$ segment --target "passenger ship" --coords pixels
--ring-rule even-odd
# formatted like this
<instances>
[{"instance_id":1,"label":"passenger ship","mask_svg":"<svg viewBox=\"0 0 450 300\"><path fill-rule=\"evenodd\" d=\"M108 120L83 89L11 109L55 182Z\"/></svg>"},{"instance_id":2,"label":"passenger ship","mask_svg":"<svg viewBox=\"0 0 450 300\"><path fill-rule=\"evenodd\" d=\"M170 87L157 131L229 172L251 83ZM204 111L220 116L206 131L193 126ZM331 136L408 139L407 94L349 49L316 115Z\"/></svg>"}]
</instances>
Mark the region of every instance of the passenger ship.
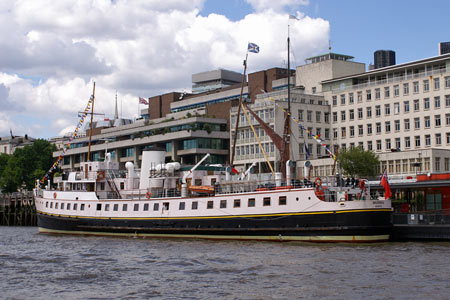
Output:
<instances>
[{"instance_id":1,"label":"passenger ship","mask_svg":"<svg viewBox=\"0 0 450 300\"><path fill-rule=\"evenodd\" d=\"M143 151L141 171L137 173L132 162L128 162L124 173L120 173L118 163L112 162L110 154L106 155L105 161L85 162L79 172L72 172L63 180L55 181L55 189L50 182L42 189L37 185L34 191L39 231L43 233L153 237L252 240L332 242L376 242L388 240L391 228L391 201L382 197L374 198L364 180L354 186L341 186L336 178L316 178L315 182L292 180L288 167L285 181L281 179L280 173L276 173L276 178L266 178L245 172L246 178L232 179L229 168L201 165L207 155L195 166L190 169L182 168L179 163L164 163L165 151L147 149Z\"/></svg>"}]
</instances>

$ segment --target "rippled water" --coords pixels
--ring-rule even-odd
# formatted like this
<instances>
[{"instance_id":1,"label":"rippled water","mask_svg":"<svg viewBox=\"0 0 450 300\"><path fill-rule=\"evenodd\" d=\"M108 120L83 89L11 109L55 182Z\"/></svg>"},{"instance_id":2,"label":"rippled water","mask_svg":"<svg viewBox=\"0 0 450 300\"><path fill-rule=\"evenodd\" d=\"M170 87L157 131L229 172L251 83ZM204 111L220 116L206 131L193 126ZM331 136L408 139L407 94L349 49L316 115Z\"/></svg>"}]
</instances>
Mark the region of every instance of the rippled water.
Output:
<instances>
[{"instance_id":1,"label":"rippled water","mask_svg":"<svg viewBox=\"0 0 450 300\"><path fill-rule=\"evenodd\" d=\"M17 227L0 227L0 299L146 299L150 298L159 299L450 299L450 265L448 258L450 243L387 243L368 245L285 243L224 241L142 239L43 235L37 233L37 228Z\"/></svg>"}]
</instances>

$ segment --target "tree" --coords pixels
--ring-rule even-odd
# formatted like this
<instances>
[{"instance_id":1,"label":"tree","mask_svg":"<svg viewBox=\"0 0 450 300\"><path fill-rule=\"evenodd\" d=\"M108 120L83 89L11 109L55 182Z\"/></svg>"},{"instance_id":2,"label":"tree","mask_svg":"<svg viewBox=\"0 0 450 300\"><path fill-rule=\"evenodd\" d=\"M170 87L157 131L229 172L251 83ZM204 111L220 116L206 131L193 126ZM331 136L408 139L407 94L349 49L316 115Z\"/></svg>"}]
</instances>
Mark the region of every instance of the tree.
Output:
<instances>
[{"instance_id":1,"label":"tree","mask_svg":"<svg viewBox=\"0 0 450 300\"><path fill-rule=\"evenodd\" d=\"M45 140L39 139L35 141L32 146L28 145L22 148L17 148L9 158L7 163L3 171L0 175L0 188L6 192L14 192L24 185L26 190L31 190L34 186L35 180L41 178L53 164L52 152L56 151L56 146Z\"/></svg>"},{"instance_id":2,"label":"tree","mask_svg":"<svg viewBox=\"0 0 450 300\"><path fill-rule=\"evenodd\" d=\"M342 150L338 155L338 161L341 165L344 174L348 176L355 177L363 178L370 177L377 175L377 167L379 164L379 160L377 155L371 151L365 151L359 147L354 147Z\"/></svg>"}]
</instances>

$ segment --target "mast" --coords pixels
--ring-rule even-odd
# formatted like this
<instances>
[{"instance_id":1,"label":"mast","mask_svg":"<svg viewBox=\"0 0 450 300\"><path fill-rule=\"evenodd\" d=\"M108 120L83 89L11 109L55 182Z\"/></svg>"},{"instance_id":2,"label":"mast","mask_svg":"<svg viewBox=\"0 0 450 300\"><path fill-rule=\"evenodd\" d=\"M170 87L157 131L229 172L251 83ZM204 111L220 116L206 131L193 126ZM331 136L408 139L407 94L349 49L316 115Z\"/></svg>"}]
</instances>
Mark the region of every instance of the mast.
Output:
<instances>
[{"instance_id":1,"label":"mast","mask_svg":"<svg viewBox=\"0 0 450 300\"><path fill-rule=\"evenodd\" d=\"M89 140L88 146L87 161L90 161L91 142L92 138L93 122L94 109L95 93L95 81L93 85L92 103L91 118L90 123Z\"/></svg>"},{"instance_id":2,"label":"mast","mask_svg":"<svg viewBox=\"0 0 450 300\"><path fill-rule=\"evenodd\" d=\"M233 143L231 159L231 163L230 166L233 167L234 160L235 154L235 149L239 124L241 107L242 105L242 97L244 85L246 77L247 61L248 55L248 51L247 49L246 57L243 63L244 65L244 71L242 79L240 95L239 100L238 110L236 120L235 133L234 131Z\"/></svg>"},{"instance_id":3,"label":"mast","mask_svg":"<svg viewBox=\"0 0 450 300\"><path fill-rule=\"evenodd\" d=\"M287 79L288 85L288 104L287 111L285 116L285 120L283 136L284 143L283 148L281 155L281 169L283 177L286 179L286 163L290 157L289 143L290 135L289 136L290 130L290 97L291 99L290 90L290 47L289 26L288 22L287 52L288 56L287 73L288 81Z\"/></svg>"}]
</instances>

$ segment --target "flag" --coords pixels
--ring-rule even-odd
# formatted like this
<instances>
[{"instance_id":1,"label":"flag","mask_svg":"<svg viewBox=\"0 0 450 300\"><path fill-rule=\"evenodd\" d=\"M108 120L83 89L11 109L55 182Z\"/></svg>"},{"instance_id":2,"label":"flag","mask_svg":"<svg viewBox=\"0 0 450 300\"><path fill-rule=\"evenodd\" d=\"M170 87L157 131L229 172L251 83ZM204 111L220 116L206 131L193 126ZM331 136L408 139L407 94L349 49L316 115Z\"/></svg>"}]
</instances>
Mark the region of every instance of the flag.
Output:
<instances>
[{"instance_id":1,"label":"flag","mask_svg":"<svg viewBox=\"0 0 450 300\"><path fill-rule=\"evenodd\" d=\"M259 46L253 43L248 43L248 51L254 53L259 53Z\"/></svg>"},{"instance_id":2,"label":"flag","mask_svg":"<svg viewBox=\"0 0 450 300\"><path fill-rule=\"evenodd\" d=\"M236 169L232 167L231 172L233 174L239 174L239 173Z\"/></svg>"},{"instance_id":3,"label":"flag","mask_svg":"<svg viewBox=\"0 0 450 300\"><path fill-rule=\"evenodd\" d=\"M14 138L11 127L10 129L10 133L12 140Z\"/></svg>"},{"instance_id":4,"label":"flag","mask_svg":"<svg viewBox=\"0 0 450 300\"><path fill-rule=\"evenodd\" d=\"M305 146L306 159L308 159L310 155L310 154L307 144L306 143L304 144Z\"/></svg>"},{"instance_id":5,"label":"flag","mask_svg":"<svg viewBox=\"0 0 450 300\"><path fill-rule=\"evenodd\" d=\"M295 16L290 14L289 17L289 19L300 20Z\"/></svg>"},{"instance_id":6,"label":"flag","mask_svg":"<svg viewBox=\"0 0 450 300\"><path fill-rule=\"evenodd\" d=\"M141 97L139 97L139 103L142 104L148 105L148 104L147 100Z\"/></svg>"},{"instance_id":7,"label":"flag","mask_svg":"<svg viewBox=\"0 0 450 300\"><path fill-rule=\"evenodd\" d=\"M385 192L385 199L388 199L392 196L390 186L388 181L387 170L385 170L383 175L382 176L381 180L381 184L384 188Z\"/></svg>"}]
</instances>

